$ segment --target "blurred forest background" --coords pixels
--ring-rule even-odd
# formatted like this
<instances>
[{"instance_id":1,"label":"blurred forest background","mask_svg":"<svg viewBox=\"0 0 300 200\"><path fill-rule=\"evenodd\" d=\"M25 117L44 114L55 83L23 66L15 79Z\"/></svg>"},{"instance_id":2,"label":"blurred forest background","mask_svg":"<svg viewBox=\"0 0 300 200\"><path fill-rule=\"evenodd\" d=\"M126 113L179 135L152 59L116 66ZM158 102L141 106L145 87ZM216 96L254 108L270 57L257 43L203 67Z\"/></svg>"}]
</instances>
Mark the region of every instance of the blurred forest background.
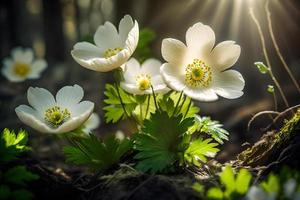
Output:
<instances>
[{"instance_id":1,"label":"blurred forest background","mask_svg":"<svg viewBox=\"0 0 300 200\"><path fill-rule=\"evenodd\" d=\"M268 84L273 84L269 76L261 74L253 64L256 60L265 62L257 29L249 14L249 9L252 5L255 14L262 25L275 75L279 80L291 105L299 103L299 94L289 78L275 52L268 29L264 8L265 0L0 0L0 60L9 56L12 48L18 46L33 48L37 57L44 57L48 63L48 67L39 80L29 80L19 83L11 83L2 76L0 80L0 130L6 127L16 129L23 127L38 140L33 145L44 148L42 151L48 154L52 148L48 145L42 145L41 142L49 142L50 140L41 139L34 131L22 125L15 115L14 108L23 103L27 104L26 93L29 86L36 86L45 88L54 93L64 85L80 84L85 90L85 98L96 103L95 111L99 114L102 122L97 133L101 135L121 129L124 133L129 133L127 121L118 125L104 123L102 107L103 107L104 89L105 82L112 82L112 73L101 73L90 71L80 66L72 59L70 52L74 44L79 41L90 40L98 27L106 21L111 21L116 25L125 14L129 14L138 21L140 29L149 28L153 30L156 36L154 41L151 45L153 56L163 61L160 51L162 39L168 37L176 38L184 41L186 29L199 21L212 27L216 35L217 43L226 40L234 40L243 48L240 58L234 67L243 74L246 82L245 93L241 98L234 100L221 99L217 102L207 103L199 103L201 110L201 115L210 115L213 119L221 121L230 133L230 141L223 146L227 150L218 157L222 160L240 150L240 145L246 141L253 142L260 136L260 131L255 128L266 126L270 119L266 118L255 122L254 131L246 132L248 120L258 111L273 109L273 99L271 94L266 91ZM300 0L270 0L270 8L274 31L278 44L286 61L298 81L300 78ZM284 110L284 105L277 91L280 109Z\"/></svg>"}]
</instances>

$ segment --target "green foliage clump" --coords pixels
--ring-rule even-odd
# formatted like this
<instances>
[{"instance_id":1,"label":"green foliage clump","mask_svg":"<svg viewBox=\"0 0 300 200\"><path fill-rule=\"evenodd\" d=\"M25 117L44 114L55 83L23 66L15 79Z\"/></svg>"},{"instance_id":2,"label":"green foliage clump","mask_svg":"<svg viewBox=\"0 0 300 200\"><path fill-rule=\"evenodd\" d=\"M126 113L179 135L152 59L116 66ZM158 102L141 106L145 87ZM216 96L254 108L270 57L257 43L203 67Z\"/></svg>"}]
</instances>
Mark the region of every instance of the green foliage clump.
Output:
<instances>
[{"instance_id":1,"label":"green foliage clump","mask_svg":"<svg viewBox=\"0 0 300 200\"><path fill-rule=\"evenodd\" d=\"M33 194L29 191L26 188L27 183L38 179L39 177L38 175L34 174L26 169L26 167L21 165L10 167L12 162L16 161L18 158L25 151L30 149L27 145L28 135L25 131L21 130L18 134L16 134L8 129L4 129L0 135L0 162L1 166L0 171L0 199L33 199Z\"/></svg>"},{"instance_id":2,"label":"green foliage clump","mask_svg":"<svg viewBox=\"0 0 300 200\"><path fill-rule=\"evenodd\" d=\"M206 157L212 157L218 151L216 143L210 143L211 139L203 140L200 138L194 139L188 134L188 130L194 123L193 118L183 118L182 114L175 116L171 116L165 111L158 111L151 115L150 119L145 121L143 126L139 133L135 135L134 141L135 145L134 147L138 152L135 157L138 161L137 168L138 169L144 172L149 171L153 173L165 171L166 169L170 169L177 164L187 166L193 164L197 166L201 165L200 161L205 162L207 161Z\"/></svg>"},{"instance_id":3,"label":"green foliage clump","mask_svg":"<svg viewBox=\"0 0 300 200\"><path fill-rule=\"evenodd\" d=\"M119 120L128 117L132 116L132 113L135 109L138 104L133 96L127 93L121 88L118 86L114 86L110 84L106 84L105 89L105 93L104 93L107 98L103 101L108 105L102 109L106 111L105 114L106 121L107 123L111 122L115 123ZM124 110L124 108L126 110L126 114Z\"/></svg>"},{"instance_id":4,"label":"green foliage clump","mask_svg":"<svg viewBox=\"0 0 300 200\"><path fill-rule=\"evenodd\" d=\"M68 146L64 147L64 153L68 162L74 163L78 165L85 165L89 167L93 171L104 171L113 165L119 162L122 156L130 150L132 146L132 143L127 137L122 140L115 138L115 136L110 136L106 138L102 141L92 134L84 138L79 138L70 140L72 145L73 146Z\"/></svg>"},{"instance_id":5,"label":"green foliage clump","mask_svg":"<svg viewBox=\"0 0 300 200\"><path fill-rule=\"evenodd\" d=\"M219 180L221 184L219 187L213 187L209 188L207 192L207 196L209 199L216 200L223 200L240 199L246 194L249 188L252 177L252 176L248 170L244 169L238 170L240 171L235 174L231 166L226 166L219 176Z\"/></svg>"}]
</instances>

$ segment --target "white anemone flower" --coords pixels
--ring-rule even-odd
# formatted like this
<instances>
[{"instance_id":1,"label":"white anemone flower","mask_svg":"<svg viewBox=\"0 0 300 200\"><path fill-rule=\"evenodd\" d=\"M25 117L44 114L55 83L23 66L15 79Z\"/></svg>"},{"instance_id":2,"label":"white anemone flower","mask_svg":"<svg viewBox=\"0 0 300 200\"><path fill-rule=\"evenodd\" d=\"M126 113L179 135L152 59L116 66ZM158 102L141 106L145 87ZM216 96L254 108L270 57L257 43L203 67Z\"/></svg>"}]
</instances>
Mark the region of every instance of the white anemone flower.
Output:
<instances>
[{"instance_id":1,"label":"white anemone flower","mask_svg":"<svg viewBox=\"0 0 300 200\"><path fill-rule=\"evenodd\" d=\"M89 133L94 130L98 128L100 124L100 119L97 113L92 113L90 117L88 119L83 125L84 126L83 130L85 133Z\"/></svg>"},{"instance_id":2,"label":"white anemone flower","mask_svg":"<svg viewBox=\"0 0 300 200\"><path fill-rule=\"evenodd\" d=\"M169 89L163 80L161 75L160 72L161 63L159 60L151 58L152 59L147 59L141 66L140 64L135 58L131 58L123 67L124 70L123 75L124 79L120 84L123 89L128 92L134 94L138 95L151 94L152 92L151 86L153 87L153 91L156 93L164 93L168 91L169 91Z\"/></svg>"},{"instance_id":3,"label":"white anemone flower","mask_svg":"<svg viewBox=\"0 0 300 200\"><path fill-rule=\"evenodd\" d=\"M46 61L42 59L34 59L34 54L32 49L28 48L24 49L20 47L16 47L18 48L14 48L11 52L11 57L9 58L5 58L3 61L3 66L1 71L2 73L9 81L14 82L21 82L26 80L27 79L36 79L40 78L40 74L46 69L47 65Z\"/></svg>"},{"instance_id":4,"label":"white anemone flower","mask_svg":"<svg viewBox=\"0 0 300 200\"><path fill-rule=\"evenodd\" d=\"M240 55L241 49L239 45L236 45L234 41L225 41L220 43L214 47L215 41L215 35L212 29L208 26L201 23L196 23L186 31L186 45L178 40L170 38L164 39L162 43L162 56L167 62L162 65L161 72L164 79L169 87L177 91L183 91L187 96L200 101L213 101L218 99L218 95L230 99L238 98L243 95L243 90L245 82L241 74L235 70L226 70L235 64Z\"/></svg>"},{"instance_id":5,"label":"white anemone flower","mask_svg":"<svg viewBox=\"0 0 300 200\"><path fill-rule=\"evenodd\" d=\"M246 195L245 199L248 200L275 200L277 196L277 194L276 193L272 193L270 194L264 191L261 187L255 186L251 186Z\"/></svg>"},{"instance_id":6,"label":"white anemone flower","mask_svg":"<svg viewBox=\"0 0 300 200\"><path fill-rule=\"evenodd\" d=\"M88 69L101 72L105 72L110 71L119 67L123 64L128 60L135 50L137 46L139 37L139 29L137 21L133 22L132 18L128 15L125 15L121 20L119 24L119 32L116 28L112 23L106 21L104 25L99 26L94 36L95 45L87 42L80 42L74 45L74 47L71 53L76 62Z\"/></svg>"},{"instance_id":7,"label":"white anemone flower","mask_svg":"<svg viewBox=\"0 0 300 200\"><path fill-rule=\"evenodd\" d=\"M17 115L22 122L27 125L40 132L45 133L64 133L69 132L78 128L89 118L93 111L94 107L94 103L88 101L84 101L80 102L84 96L84 92L82 88L77 85L73 86L66 86L60 89L57 93L55 98L48 90L41 88L35 87L37 88L30 87L27 92L27 98L30 105L31 106L23 105L18 106L15 110Z\"/></svg>"}]
</instances>

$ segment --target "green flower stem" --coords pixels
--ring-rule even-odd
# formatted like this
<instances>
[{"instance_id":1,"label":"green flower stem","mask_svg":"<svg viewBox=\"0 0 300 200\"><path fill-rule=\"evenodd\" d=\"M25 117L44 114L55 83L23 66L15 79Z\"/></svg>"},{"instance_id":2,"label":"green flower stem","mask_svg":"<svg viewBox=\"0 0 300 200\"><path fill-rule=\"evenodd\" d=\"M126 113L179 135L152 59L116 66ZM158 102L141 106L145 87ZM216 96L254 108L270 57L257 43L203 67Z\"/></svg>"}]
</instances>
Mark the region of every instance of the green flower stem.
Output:
<instances>
[{"instance_id":1,"label":"green flower stem","mask_svg":"<svg viewBox=\"0 0 300 200\"><path fill-rule=\"evenodd\" d=\"M155 105L157 111L158 110L159 110L156 99L156 96L154 92L153 86L151 84L151 88L152 92Z\"/></svg>"},{"instance_id":2,"label":"green flower stem","mask_svg":"<svg viewBox=\"0 0 300 200\"><path fill-rule=\"evenodd\" d=\"M176 105L172 114L173 117L174 115L175 114L178 107L183 94L183 90L182 90L178 99Z\"/></svg>"},{"instance_id":3,"label":"green flower stem","mask_svg":"<svg viewBox=\"0 0 300 200\"><path fill-rule=\"evenodd\" d=\"M179 107L178 112L177 110L176 115L179 114L182 109L183 106L186 100L187 96L185 94L182 102L180 106Z\"/></svg>"},{"instance_id":4,"label":"green flower stem","mask_svg":"<svg viewBox=\"0 0 300 200\"><path fill-rule=\"evenodd\" d=\"M128 119L129 116L125 108L125 106L120 94L119 87L117 83L115 85L119 99L121 104L122 108L123 109L126 116Z\"/></svg>"},{"instance_id":5,"label":"green flower stem","mask_svg":"<svg viewBox=\"0 0 300 200\"><path fill-rule=\"evenodd\" d=\"M277 111L278 111L278 107L277 100L275 92L275 90L272 94L274 101L274 110Z\"/></svg>"},{"instance_id":6,"label":"green flower stem","mask_svg":"<svg viewBox=\"0 0 300 200\"><path fill-rule=\"evenodd\" d=\"M185 118L187 115L190 109L192 103L192 99L191 98L186 111L183 118Z\"/></svg>"},{"instance_id":7,"label":"green flower stem","mask_svg":"<svg viewBox=\"0 0 300 200\"><path fill-rule=\"evenodd\" d=\"M265 5L265 10L267 14L268 26L270 35L277 54L284 67L291 79L293 83L297 89L297 90L300 94L300 89L299 85L296 80L289 68L289 67L286 62L282 55L279 47L275 38L275 36L273 30L271 17L271 13L269 9L269 0L267 0L266 4Z\"/></svg>"},{"instance_id":8,"label":"green flower stem","mask_svg":"<svg viewBox=\"0 0 300 200\"><path fill-rule=\"evenodd\" d=\"M150 100L151 96L149 95L148 94L147 101L147 105L144 119L148 118L147 117L150 104Z\"/></svg>"},{"instance_id":9,"label":"green flower stem","mask_svg":"<svg viewBox=\"0 0 300 200\"><path fill-rule=\"evenodd\" d=\"M269 73L273 81L278 89L283 100L287 108L288 106L289 108L289 104L281 87L279 83L273 73L272 68L268 55L266 48L265 39L259 22L254 14L253 9L254 8L251 8L249 9L250 15L256 26L259 34L263 51L264 56L267 63L269 69Z\"/></svg>"}]
</instances>

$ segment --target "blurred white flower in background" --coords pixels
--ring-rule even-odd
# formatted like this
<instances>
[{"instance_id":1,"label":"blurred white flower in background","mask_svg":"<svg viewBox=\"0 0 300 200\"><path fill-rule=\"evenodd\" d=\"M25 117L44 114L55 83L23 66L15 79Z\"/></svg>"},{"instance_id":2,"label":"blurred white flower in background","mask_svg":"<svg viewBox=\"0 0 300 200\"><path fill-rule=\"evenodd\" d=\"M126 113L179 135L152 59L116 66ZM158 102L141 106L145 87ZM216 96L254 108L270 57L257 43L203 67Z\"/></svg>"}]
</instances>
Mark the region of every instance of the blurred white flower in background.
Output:
<instances>
[{"instance_id":1,"label":"blurred white flower in background","mask_svg":"<svg viewBox=\"0 0 300 200\"><path fill-rule=\"evenodd\" d=\"M277 195L278 194L274 193L270 194L264 191L261 187L255 186L251 186L246 196L246 200L275 200Z\"/></svg>"},{"instance_id":2,"label":"blurred white flower in background","mask_svg":"<svg viewBox=\"0 0 300 200\"><path fill-rule=\"evenodd\" d=\"M101 72L105 72L110 71L119 67L123 64L128 60L135 50L137 46L139 37L139 29L137 21L133 21L130 15L125 15L121 20L119 24L119 33L113 24L109 22L105 22L105 24L100 26L95 33L94 38L95 45L88 42L80 42L75 44L73 49L71 53L76 62L86 68L97 71Z\"/></svg>"},{"instance_id":3,"label":"blurred white flower in background","mask_svg":"<svg viewBox=\"0 0 300 200\"><path fill-rule=\"evenodd\" d=\"M83 125L83 130L85 133L89 133L93 130L97 129L99 127L100 123L100 119L97 113L92 113L90 117L88 119Z\"/></svg>"},{"instance_id":4,"label":"blurred white flower in background","mask_svg":"<svg viewBox=\"0 0 300 200\"><path fill-rule=\"evenodd\" d=\"M132 58L122 67L124 71L123 74L124 79L120 84L123 89L128 92L137 95L150 94L152 93L151 84L155 93L164 93L170 90L164 82L160 73L161 62L159 60L153 59L147 59L141 66L140 63L134 58Z\"/></svg>"},{"instance_id":5,"label":"blurred white flower in background","mask_svg":"<svg viewBox=\"0 0 300 200\"><path fill-rule=\"evenodd\" d=\"M120 140L121 141L125 139L125 135L123 131L122 130L118 130L117 132L116 130L115 137L115 138Z\"/></svg>"},{"instance_id":6,"label":"blurred white flower in background","mask_svg":"<svg viewBox=\"0 0 300 200\"><path fill-rule=\"evenodd\" d=\"M41 88L35 87L37 88L30 87L27 92L27 98L30 105L31 106L23 105L18 106L15 110L17 115L22 122L27 125L40 132L45 133L65 133L76 129L79 127L89 118L93 111L94 107L94 103L88 101L84 101L80 102L84 96L84 92L82 88L77 85L73 86L66 86L60 89L57 93L55 98L48 90Z\"/></svg>"},{"instance_id":7,"label":"blurred white flower in background","mask_svg":"<svg viewBox=\"0 0 300 200\"><path fill-rule=\"evenodd\" d=\"M241 74L235 70L226 70L235 64L239 57L241 50L239 45L236 45L234 41L228 41L222 42L215 47L215 35L212 29L208 26L201 23L196 23L186 31L186 45L178 40L170 38L164 39L162 43L162 56L167 62L162 65L161 72L164 79L169 87L177 91L183 91L187 96L200 101L213 101L218 99L218 95L230 99L238 98L243 95L243 90L245 82Z\"/></svg>"},{"instance_id":8,"label":"blurred white flower in background","mask_svg":"<svg viewBox=\"0 0 300 200\"><path fill-rule=\"evenodd\" d=\"M21 82L26 80L27 79L36 79L40 78L42 72L46 69L47 65L46 61L42 59L35 59L33 50L29 48L24 49L20 47L16 47L18 48L14 48L11 52L11 57L3 59L3 66L1 70L1 72L9 81L14 82Z\"/></svg>"}]
</instances>

